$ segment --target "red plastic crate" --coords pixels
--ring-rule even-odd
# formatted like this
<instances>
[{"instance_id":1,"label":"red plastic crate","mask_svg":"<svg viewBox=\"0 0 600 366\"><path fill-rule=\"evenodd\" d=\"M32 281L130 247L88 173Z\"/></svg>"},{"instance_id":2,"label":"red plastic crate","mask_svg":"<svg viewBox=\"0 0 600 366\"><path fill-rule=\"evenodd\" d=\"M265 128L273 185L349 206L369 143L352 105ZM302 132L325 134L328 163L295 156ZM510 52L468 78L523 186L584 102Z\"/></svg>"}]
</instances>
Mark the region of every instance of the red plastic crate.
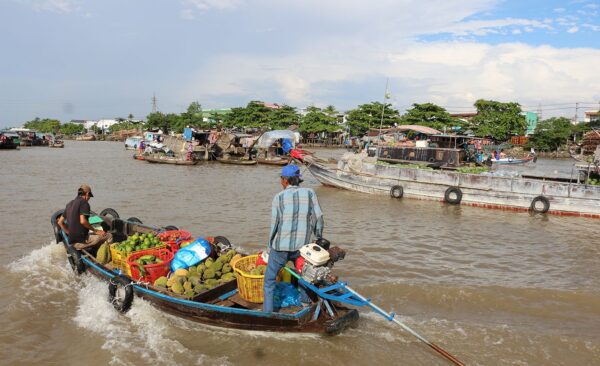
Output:
<instances>
[{"instance_id":1,"label":"red plastic crate","mask_svg":"<svg viewBox=\"0 0 600 366\"><path fill-rule=\"evenodd\" d=\"M179 240L190 240L191 238L191 234L189 231L181 230L168 230L170 231L165 231L157 235L160 240L164 242L169 242Z\"/></svg>"},{"instance_id":2,"label":"red plastic crate","mask_svg":"<svg viewBox=\"0 0 600 366\"><path fill-rule=\"evenodd\" d=\"M127 263L131 272L131 278L149 283L154 283L155 280L162 276L166 276L169 272L171 262L174 257L174 253L168 248L160 248L158 249L150 249L137 252L127 257ZM138 264L133 261L145 255L153 255L164 261L161 263L144 265L145 274L144 278L140 276L140 269Z\"/></svg>"}]
</instances>

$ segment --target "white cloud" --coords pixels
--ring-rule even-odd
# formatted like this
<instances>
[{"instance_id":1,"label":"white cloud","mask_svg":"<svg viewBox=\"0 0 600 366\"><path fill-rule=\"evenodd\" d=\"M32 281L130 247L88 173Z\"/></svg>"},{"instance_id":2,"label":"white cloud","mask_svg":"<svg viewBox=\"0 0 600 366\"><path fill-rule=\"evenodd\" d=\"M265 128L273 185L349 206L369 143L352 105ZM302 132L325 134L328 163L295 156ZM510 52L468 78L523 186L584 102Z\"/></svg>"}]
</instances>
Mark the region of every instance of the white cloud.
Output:
<instances>
[{"instance_id":1,"label":"white cloud","mask_svg":"<svg viewBox=\"0 0 600 366\"><path fill-rule=\"evenodd\" d=\"M600 31L600 26L586 23L585 23L580 26L593 30L591 31Z\"/></svg>"},{"instance_id":2,"label":"white cloud","mask_svg":"<svg viewBox=\"0 0 600 366\"><path fill-rule=\"evenodd\" d=\"M579 28L576 26L574 26L570 28L566 31L569 33L575 33L579 31Z\"/></svg>"},{"instance_id":3,"label":"white cloud","mask_svg":"<svg viewBox=\"0 0 600 366\"><path fill-rule=\"evenodd\" d=\"M521 34L521 30L519 29L513 29L512 32L512 34L519 35L517 34Z\"/></svg>"},{"instance_id":4,"label":"white cloud","mask_svg":"<svg viewBox=\"0 0 600 366\"><path fill-rule=\"evenodd\" d=\"M71 13L80 10L80 2L77 0L16 0L17 2L25 4L31 7L34 11L43 12L47 11L51 12L60 13Z\"/></svg>"},{"instance_id":5,"label":"white cloud","mask_svg":"<svg viewBox=\"0 0 600 366\"><path fill-rule=\"evenodd\" d=\"M182 0L181 2L183 6L181 13L181 17L185 19L194 19L196 13L203 13L213 9L222 10L229 10L237 8L242 2L242 0Z\"/></svg>"},{"instance_id":6,"label":"white cloud","mask_svg":"<svg viewBox=\"0 0 600 366\"><path fill-rule=\"evenodd\" d=\"M567 10L564 8L556 8L552 10L555 12L558 13L563 13Z\"/></svg>"}]
</instances>

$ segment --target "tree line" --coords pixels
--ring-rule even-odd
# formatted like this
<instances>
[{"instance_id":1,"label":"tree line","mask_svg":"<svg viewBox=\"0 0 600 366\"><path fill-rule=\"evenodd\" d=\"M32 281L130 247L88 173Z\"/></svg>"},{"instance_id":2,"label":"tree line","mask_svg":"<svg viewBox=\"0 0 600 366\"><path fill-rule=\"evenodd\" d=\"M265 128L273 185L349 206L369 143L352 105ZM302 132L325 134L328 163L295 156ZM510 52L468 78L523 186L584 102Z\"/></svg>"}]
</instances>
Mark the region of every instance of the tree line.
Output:
<instances>
[{"instance_id":1,"label":"tree line","mask_svg":"<svg viewBox=\"0 0 600 366\"><path fill-rule=\"evenodd\" d=\"M300 114L297 108L285 104L273 108L260 101L251 101L244 107L236 107L226 114L212 114L205 120L202 107L198 102L192 102L184 112L179 114L156 112L147 116L144 128L159 128L166 132L182 133L185 126L193 126L201 128L212 128L216 127L265 130L286 129L293 125L297 125L300 132L309 133L322 133L349 132L351 136L363 136L369 129L381 127L385 128L406 124L426 126L442 131L472 132L475 136L491 138L499 142L507 141L514 135L524 135L527 128L526 119L519 104L480 99L475 102L476 115L468 122L451 116L444 108L432 103L414 103L403 115L389 103L374 102L362 104L345 113L345 125L340 113L333 105L322 108L311 106L307 107L305 113ZM539 121L535 130L530 139L529 146L542 150L554 150L576 135L580 135L594 127L600 127L600 122L573 125L569 119L562 117ZM26 123L25 127L44 132L60 133L70 135L83 132L83 125L71 123L61 124L58 120L37 118ZM110 127L109 132L139 127L130 120L134 117L130 115L128 120L124 120Z\"/></svg>"}]
</instances>

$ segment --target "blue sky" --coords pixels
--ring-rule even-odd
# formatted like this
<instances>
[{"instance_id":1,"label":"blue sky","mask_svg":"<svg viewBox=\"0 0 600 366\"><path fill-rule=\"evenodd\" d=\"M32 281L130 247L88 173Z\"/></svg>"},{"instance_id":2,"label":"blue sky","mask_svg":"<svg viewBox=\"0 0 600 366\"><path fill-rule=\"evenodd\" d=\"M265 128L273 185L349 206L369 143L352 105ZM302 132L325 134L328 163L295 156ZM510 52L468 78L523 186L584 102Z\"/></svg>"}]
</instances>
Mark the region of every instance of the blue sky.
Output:
<instances>
[{"instance_id":1,"label":"blue sky","mask_svg":"<svg viewBox=\"0 0 600 366\"><path fill-rule=\"evenodd\" d=\"M595 108L600 100L600 1L553 1L433 0L429 1L393 0L370 1L200 0L125 1L107 0L2 0L0 4L0 127L16 126L36 117L57 118L61 120L110 118L132 114L143 119L151 110L151 97L156 92L160 111L180 113L192 101L199 101L204 108L242 106L251 100L285 103L296 107L333 105L342 110L354 108L359 104L382 99L387 78L394 106L402 111L413 103L434 102L455 111L468 111L476 99L483 98L519 102L525 106L548 106L547 116L551 114L573 115L575 102L582 102L582 109ZM565 109L550 109L555 103L569 103Z\"/></svg>"}]
</instances>

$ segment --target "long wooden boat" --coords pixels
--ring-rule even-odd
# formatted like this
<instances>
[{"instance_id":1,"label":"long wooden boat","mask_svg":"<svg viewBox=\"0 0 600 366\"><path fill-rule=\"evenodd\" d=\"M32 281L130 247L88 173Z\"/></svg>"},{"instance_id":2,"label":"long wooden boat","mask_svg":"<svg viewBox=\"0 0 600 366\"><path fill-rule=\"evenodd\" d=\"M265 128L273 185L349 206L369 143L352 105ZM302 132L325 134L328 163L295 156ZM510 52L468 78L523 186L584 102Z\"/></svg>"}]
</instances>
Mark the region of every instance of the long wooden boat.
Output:
<instances>
[{"instance_id":1,"label":"long wooden boat","mask_svg":"<svg viewBox=\"0 0 600 366\"><path fill-rule=\"evenodd\" d=\"M257 161L256 160L252 160L237 158L222 158L220 157L216 159L216 160L224 164L245 165L256 165Z\"/></svg>"},{"instance_id":2,"label":"long wooden boat","mask_svg":"<svg viewBox=\"0 0 600 366\"><path fill-rule=\"evenodd\" d=\"M317 180L326 185L364 193L390 195L395 198L408 197L441 201L453 204L461 204L479 207L564 215L600 218L600 186L538 179L462 173L457 171L439 170L428 170L394 164L378 164L375 158L362 157L357 154L340 160L336 163L325 162L315 157L307 156L304 161L310 171Z\"/></svg>"},{"instance_id":3,"label":"long wooden boat","mask_svg":"<svg viewBox=\"0 0 600 366\"><path fill-rule=\"evenodd\" d=\"M47 145L51 148L64 148L64 142L60 141L58 142L52 142Z\"/></svg>"},{"instance_id":4,"label":"long wooden boat","mask_svg":"<svg viewBox=\"0 0 600 366\"><path fill-rule=\"evenodd\" d=\"M172 164L175 165L195 165L199 162L195 160L184 160L179 158L163 157L146 156L145 155L144 160L150 163Z\"/></svg>"},{"instance_id":5,"label":"long wooden boat","mask_svg":"<svg viewBox=\"0 0 600 366\"><path fill-rule=\"evenodd\" d=\"M146 160L146 159L145 155L136 153L137 154L133 154L133 159L138 160Z\"/></svg>"},{"instance_id":6,"label":"long wooden boat","mask_svg":"<svg viewBox=\"0 0 600 366\"><path fill-rule=\"evenodd\" d=\"M512 157L497 159L491 159L492 164L495 165L520 165L525 164L531 162L535 162L537 159L533 156L527 156L521 159L513 158L510 158Z\"/></svg>"},{"instance_id":7,"label":"long wooden boat","mask_svg":"<svg viewBox=\"0 0 600 366\"><path fill-rule=\"evenodd\" d=\"M109 264L102 264L95 260L95 249L77 251L69 245L57 226L56 221L63 211L58 211L50 218L58 242L62 240L69 256L69 261L76 274L88 272L101 279L109 282L109 292L115 282L126 283L125 288L130 287L137 296L143 298L162 311L194 321L223 327L250 330L293 332L312 332L333 335L340 332L357 321L359 316L357 310L346 308L333 302L329 303L333 308L333 318L327 311L323 302L317 298L311 304L301 307L294 307L287 311L267 313L261 311L261 305L244 301L238 294L236 281L231 281L199 294L191 300L158 287L140 282L132 282L130 278L122 274ZM147 226L135 221L126 221L109 216L100 216L104 221L101 226L107 231L122 237L136 233L157 232L158 228Z\"/></svg>"},{"instance_id":8,"label":"long wooden boat","mask_svg":"<svg viewBox=\"0 0 600 366\"><path fill-rule=\"evenodd\" d=\"M283 166L287 165L289 162L289 158L255 158L256 161L260 164L272 165Z\"/></svg>"}]
</instances>

